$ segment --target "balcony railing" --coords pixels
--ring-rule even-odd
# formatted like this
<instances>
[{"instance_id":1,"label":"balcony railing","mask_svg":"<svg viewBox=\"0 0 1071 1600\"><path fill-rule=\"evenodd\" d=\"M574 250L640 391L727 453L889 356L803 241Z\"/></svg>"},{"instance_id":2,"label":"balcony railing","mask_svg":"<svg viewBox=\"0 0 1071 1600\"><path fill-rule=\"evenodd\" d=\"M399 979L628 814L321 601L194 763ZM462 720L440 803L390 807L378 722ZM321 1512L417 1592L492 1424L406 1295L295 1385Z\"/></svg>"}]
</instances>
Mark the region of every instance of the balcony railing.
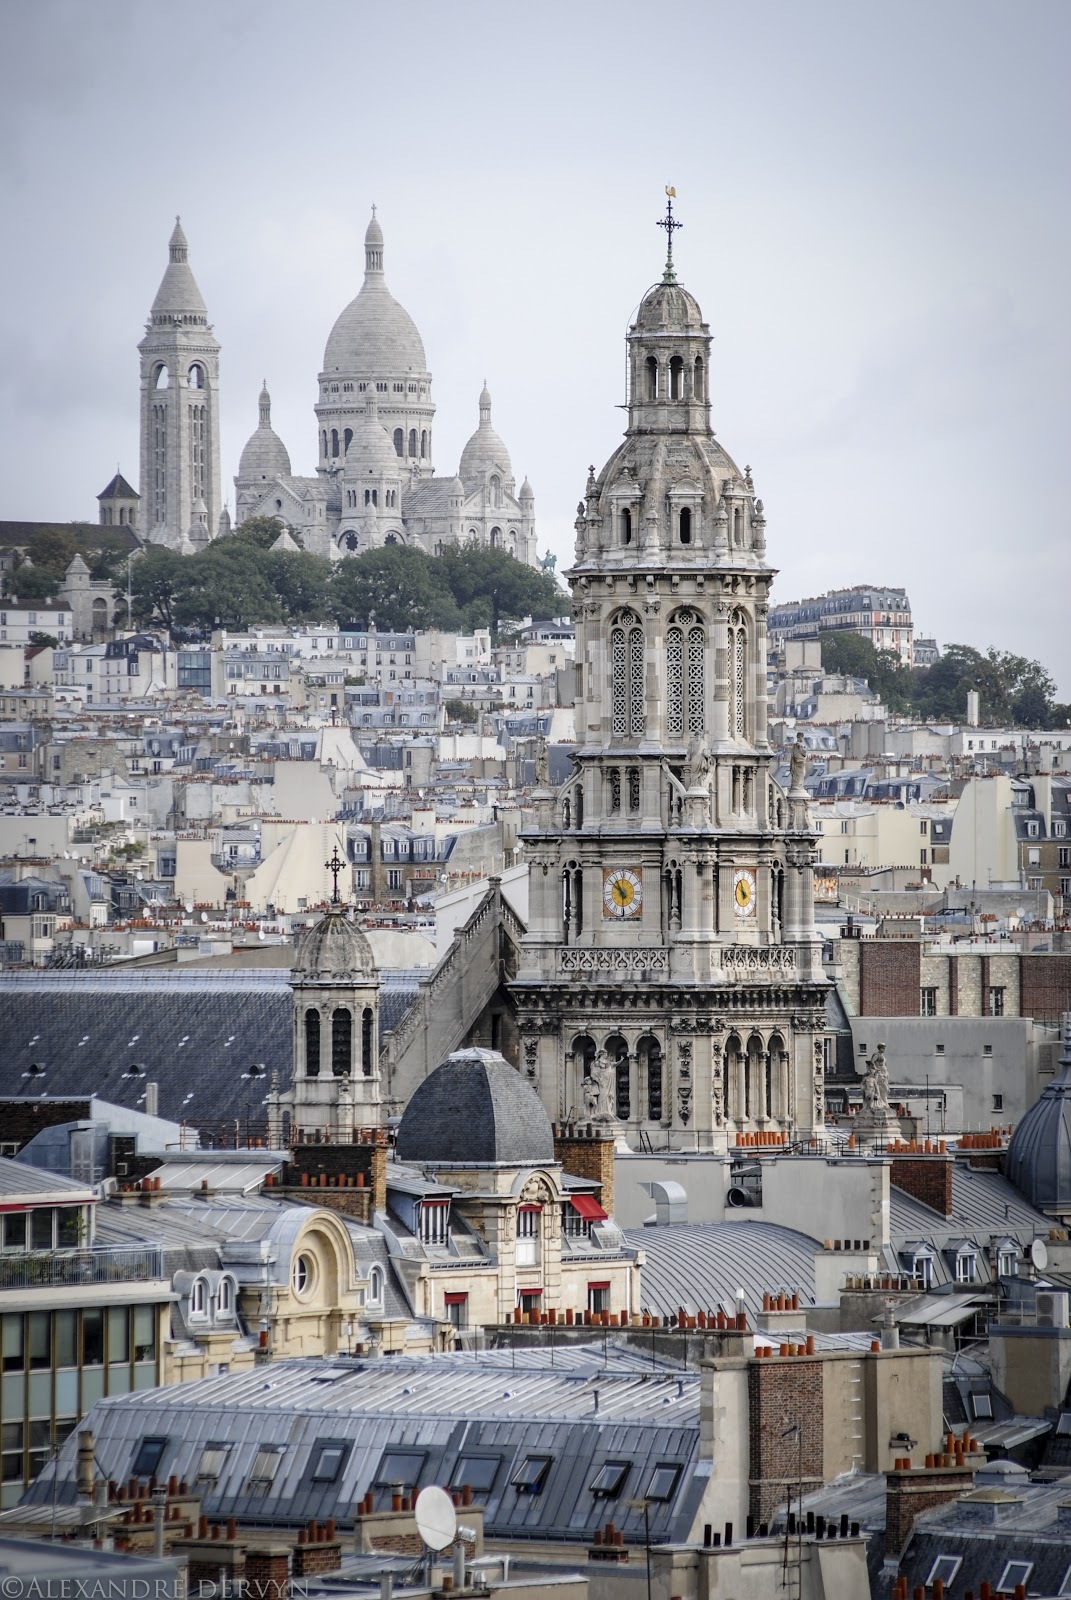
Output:
<instances>
[{"instance_id":1,"label":"balcony railing","mask_svg":"<svg viewBox=\"0 0 1071 1600\"><path fill-rule=\"evenodd\" d=\"M158 1246L46 1252L25 1252L0 1255L0 1291L153 1281L164 1277L163 1252Z\"/></svg>"}]
</instances>

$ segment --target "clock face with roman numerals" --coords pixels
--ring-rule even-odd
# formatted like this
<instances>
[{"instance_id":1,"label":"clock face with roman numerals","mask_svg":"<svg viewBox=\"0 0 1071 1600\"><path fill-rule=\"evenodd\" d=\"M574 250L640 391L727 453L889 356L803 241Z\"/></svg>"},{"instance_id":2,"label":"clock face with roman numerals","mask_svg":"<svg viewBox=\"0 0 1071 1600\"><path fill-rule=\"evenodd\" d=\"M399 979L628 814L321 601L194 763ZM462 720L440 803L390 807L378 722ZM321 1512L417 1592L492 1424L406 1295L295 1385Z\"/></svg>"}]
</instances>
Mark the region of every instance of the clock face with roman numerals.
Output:
<instances>
[{"instance_id":1,"label":"clock face with roman numerals","mask_svg":"<svg viewBox=\"0 0 1071 1600\"><path fill-rule=\"evenodd\" d=\"M641 868L603 869L603 894L604 916L608 918L633 918L641 913L643 890Z\"/></svg>"},{"instance_id":2,"label":"clock face with roman numerals","mask_svg":"<svg viewBox=\"0 0 1071 1600\"><path fill-rule=\"evenodd\" d=\"M733 886L734 909L737 916L743 918L753 917L755 913L755 898L756 876L754 870L747 868L741 868L734 873Z\"/></svg>"}]
</instances>

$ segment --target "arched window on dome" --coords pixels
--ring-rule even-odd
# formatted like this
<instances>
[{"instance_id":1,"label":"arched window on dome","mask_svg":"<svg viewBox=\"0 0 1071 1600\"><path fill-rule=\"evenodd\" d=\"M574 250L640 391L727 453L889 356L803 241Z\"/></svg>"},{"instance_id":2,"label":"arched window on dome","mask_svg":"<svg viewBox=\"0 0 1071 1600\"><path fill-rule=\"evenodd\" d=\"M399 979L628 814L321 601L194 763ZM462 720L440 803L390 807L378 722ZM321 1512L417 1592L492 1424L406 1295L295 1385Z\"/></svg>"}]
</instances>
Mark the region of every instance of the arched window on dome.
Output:
<instances>
[{"instance_id":1,"label":"arched window on dome","mask_svg":"<svg viewBox=\"0 0 1071 1600\"><path fill-rule=\"evenodd\" d=\"M343 534L341 542L344 548L351 553L356 553L359 548L359 536L352 530L348 530Z\"/></svg>"},{"instance_id":2,"label":"arched window on dome","mask_svg":"<svg viewBox=\"0 0 1071 1600\"><path fill-rule=\"evenodd\" d=\"M343 442L343 453L348 455L348 450L352 441L353 434L352 429L347 427L344 431Z\"/></svg>"},{"instance_id":3,"label":"arched window on dome","mask_svg":"<svg viewBox=\"0 0 1071 1600\"><path fill-rule=\"evenodd\" d=\"M679 537L680 543L684 545L690 544L692 540L692 512L690 507L682 507L679 513L678 521Z\"/></svg>"},{"instance_id":4,"label":"arched window on dome","mask_svg":"<svg viewBox=\"0 0 1071 1600\"><path fill-rule=\"evenodd\" d=\"M649 356L645 362L647 377L647 398L650 402L658 398L658 365L655 356Z\"/></svg>"},{"instance_id":5,"label":"arched window on dome","mask_svg":"<svg viewBox=\"0 0 1071 1600\"><path fill-rule=\"evenodd\" d=\"M405 441L404 431L401 427L394 429L393 439L395 451L398 457L404 457Z\"/></svg>"},{"instance_id":6,"label":"arched window on dome","mask_svg":"<svg viewBox=\"0 0 1071 1600\"><path fill-rule=\"evenodd\" d=\"M625 507L620 514L620 531L622 544L628 546L632 541L633 533L632 514L631 509Z\"/></svg>"},{"instance_id":7,"label":"arched window on dome","mask_svg":"<svg viewBox=\"0 0 1071 1600\"><path fill-rule=\"evenodd\" d=\"M417 430L414 428L409 431L408 446L408 454L410 458L416 458L417 454Z\"/></svg>"},{"instance_id":8,"label":"arched window on dome","mask_svg":"<svg viewBox=\"0 0 1071 1600\"><path fill-rule=\"evenodd\" d=\"M320 1070L320 1042L321 1036L319 1011L309 1007L305 1012L304 1023L305 1047L305 1068L307 1077L318 1077Z\"/></svg>"},{"instance_id":9,"label":"arched window on dome","mask_svg":"<svg viewBox=\"0 0 1071 1600\"><path fill-rule=\"evenodd\" d=\"M362 1014L361 1045L361 1056L362 1074L367 1077L373 1074L374 1017L372 1007L364 1007Z\"/></svg>"},{"instance_id":10,"label":"arched window on dome","mask_svg":"<svg viewBox=\"0 0 1071 1600\"><path fill-rule=\"evenodd\" d=\"M352 1015L348 1007L336 1007L332 1014L331 1043L331 1064L333 1077L350 1077L352 1070L352 1042L353 1036Z\"/></svg>"},{"instance_id":11,"label":"arched window on dome","mask_svg":"<svg viewBox=\"0 0 1071 1600\"><path fill-rule=\"evenodd\" d=\"M612 733L621 736L642 736L645 729L644 693L645 689L644 638L641 624L635 613L625 611L615 614L610 631L610 646Z\"/></svg>"},{"instance_id":12,"label":"arched window on dome","mask_svg":"<svg viewBox=\"0 0 1071 1600\"><path fill-rule=\"evenodd\" d=\"M205 374L204 369L199 363L194 363L190 368L188 374L188 387L192 389L200 390L205 387Z\"/></svg>"},{"instance_id":13,"label":"arched window on dome","mask_svg":"<svg viewBox=\"0 0 1071 1600\"><path fill-rule=\"evenodd\" d=\"M693 389L693 394L696 400L704 400L704 365L701 357L696 357L694 364Z\"/></svg>"},{"instance_id":14,"label":"arched window on dome","mask_svg":"<svg viewBox=\"0 0 1071 1600\"><path fill-rule=\"evenodd\" d=\"M673 619L667 633L666 658L667 731L671 734L703 733L705 725L705 651L706 637L702 619L693 611L681 610Z\"/></svg>"},{"instance_id":15,"label":"arched window on dome","mask_svg":"<svg viewBox=\"0 0 1071 1600\"><path fill-rule=\"evenodd\" d=\"M669 397L671 401L680 401L683 397L683 359L678 355L674 355L670 361L670 386Z\"/></svg>"},{"instance_id":16,"label":"arched window on dome","mask_svg":"<svg viewBox=\"0 0 1071 1600\"><path fill-rule=\"evenodd\" d=\"M421 459L425 459L427 455L427 448L428 436L426 430L422 430L420 437L420 455Z\"/></svg>"},{"instance_id":17,"label":"arched window on dome","mask_svg":"<svg viewBox=\"0 0 1071 1600\"><path fill-rule=\"evenodd\" d=\"M399 540L395 533L388 533L384 540L384 545L397 545Z\"/></svg>"},{"instance_id":18,"label":"arched window on dome","mask_svg":"<svg viewBox=\"0 0 1071 1600\"><path fill-rule=\"evenodd\" d=\"M490 543L492 548L499 548L502 540L502 531L500 527L496 526L490 530Z\"/></svg>"},{"instance_id":19,"label":"arched window on dome","mask_svg":"<svg viewBox=\"0 0 1071 1600\"><path fill-rule=\"evenodd\" d=\"M338 458L340 446L339 443L339 435L337 429L331 429L331 454L332 458Z\"/></svg>"},{"instance_id":20,"label":"arched window on dome","mask_svg":"<svg viewBox=\"0 0 1071 1600\"><path fill-rule=\"evenodd\" d=\"M153 387L156 389L166 389L169 385L169 371L167 366L163 364L157 368L153 378Z\"/></svg>"}]
</instances>

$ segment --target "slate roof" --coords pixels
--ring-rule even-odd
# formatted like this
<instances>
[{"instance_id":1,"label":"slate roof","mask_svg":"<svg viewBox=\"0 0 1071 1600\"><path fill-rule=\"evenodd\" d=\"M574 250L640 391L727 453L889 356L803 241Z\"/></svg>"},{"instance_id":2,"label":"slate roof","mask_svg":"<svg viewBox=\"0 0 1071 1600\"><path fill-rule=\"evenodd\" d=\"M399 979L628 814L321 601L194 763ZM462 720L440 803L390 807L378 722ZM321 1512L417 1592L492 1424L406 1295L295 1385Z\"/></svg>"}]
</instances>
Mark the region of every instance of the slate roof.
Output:
<instances>
[{"instance_id":1,"label":"slate roof","mask_svg":"<svg viewBox=\"0 0 1071 1600\"><path fill-rule=\"evenodd\" d=\"M968 1590L978 1595L985 1579L996 1594L1008 1562L1025 1561L1032 1566L1025 1586L1030 1595L1058 1595L1071 1571L1071 1526L1058 1508L1070 1498L1067 1481L1046 1484L1031 1483L1024 1471L1007 1462L993 1463L994 1472L978 1474L974 1493L920 1516L900 1564L900 1573L907 1576L909 1592L926 1583L939 1555L959 1556L962 1562L951 1583L945 1585L946 1600L962 1600Z\"/></svg>"},{"instance_id":2,"label":"slate roof","mask_svg":"<svg viewBox=\"0 0 1071 1600\"><path fill-rule=\"evenodd\" d=\"M672 1316L682 1307L688 1314L735 1307L738 1290L743 1289L750 1320L762 1309L763 1292L797 1291L803 1304L815 1302L815 1255L821 1243L796 1230L760 1221L710 1223L688 1223L623 1230L626 1243L645 1252L641 1289L642 1310L661 1316Z\"/></svg>"},{"instance_id":3,"label":"slate roof","mask_svg":"<svg viewBox=\"0 0 1071 1600\"><path fill-rule=\"evenodd\" d=\"M479 1493L488 1537L553 1539L586 1544L610 1515L632 1543L643 1543L644 1511L629 1507L629 1498L646 1493L654 1468L667 1463L680 1468L669 1499L648 1506L652 1541L683 1540L691 1534L711 1468L699 1459L700 1378L698 1372L664 1366L606 1341L570 1350L546 1350L453 1353L363 1362L350 1359L275 1361L269 1367L101 1401L89 1415L101 1474L125 1481L142 1437L150 1435L168 1439L159 1470L195 1481L202 1451L209 1441L231 1447L217 1481L205 1487L204 1514L285 1527L334 1517L341 1528L350 1527L355 1503L371 1488L378 1506L389 1503L390 1481L403 1477L415 1488L469 1482L476 1461L487 1465L489 1488ZM259 1449L279 1445L281 1458L273 1481L261 1493L249 1493L247 1483ZM589 1487L601 1465L611 1461L629 1464L620 1493L609 1502L592 1494ZM69 1439L58 1458L58 1502L70 1503L75 1494L76 1438ZM510 1481L530 1455L549 1460L540 1493L520 1493ZM52 1468L47 1468L27 1493L30 1504L52 1501ZM342 1448L337 1472L331 1480L316 1470L324 1444ZM407 1461L384 1461L387 1451L405 1453Z\"/></svg>"},{"instance_id":4,"label":"slate roof","mask_svg":"<svg viewBox=\"0 0 1071 1600\"><path fill-rule=\"evenodd\" d=\"M525 1166L555 1161L553 1133L547 1112L532 1086L496 1051L469 1048L452 1054L419 1085L405 1110L398 1129L396 1148L398 1161L447 1165L454 1163L496 1163Z\"/></svg>"},{"instance_id":5,"label":"slate roof","mask_svg":"<svg viewBox=\"0 0 1071 1600\"><path fill-rule=\"evenodd\" d=\"M138 492L132 488L123 475L118 470L103 491L97 496L98 500L125 499L140 499Z\"/></svg>"},{"instance_id":6,"label":"slate roof","mask_svg":"<svg viewBox=\"0 0 1071 1600\"><path fill-rule=\"evenodd\" d=\"M292 1018L288 968L266 968L184 971L171 968L144 968L122 971L0 972L0 1095L24 1094L22 1073L34 1061L48 1068L43 1085L50 1097L94 1095L135 1110L149 1080L158 1082L160 1116L206 1128L237 1116L259 1117L262 1094L252 1094L240 1077L251 1061L262 1061L287 1084L292 1066ZM380 1027L384 1034L395 1028L418 991L419 979L415 973L381 972ZM139 1076L127 1075L131 1062L145 1068Z\"/></svg>"}]
</instances>

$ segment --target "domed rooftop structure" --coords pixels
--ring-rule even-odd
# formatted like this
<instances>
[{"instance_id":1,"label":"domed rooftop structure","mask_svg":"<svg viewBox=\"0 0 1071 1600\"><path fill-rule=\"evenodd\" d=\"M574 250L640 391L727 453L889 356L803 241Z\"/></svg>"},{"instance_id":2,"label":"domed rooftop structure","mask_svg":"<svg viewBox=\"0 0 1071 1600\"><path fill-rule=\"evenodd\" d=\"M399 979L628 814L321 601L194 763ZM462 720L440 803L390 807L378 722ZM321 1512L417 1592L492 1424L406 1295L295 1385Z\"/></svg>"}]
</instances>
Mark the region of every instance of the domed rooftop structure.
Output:
<instances>
[{"instance_id":1,"label":"domed rooftop structure","mask_svg":"<svg viewBox=\"0 0 1071 1600\"><path fill-rule=\"evenodd\" d=\"M181 227L180 220L177 216L169 244L169 261L151 308L150 317L181 313L198 315L202 318L206 318L206 307L188 261L188 249L186 237Z\"/></svg>"},{"instance_id":2,"label":"domed rooftop structure","mask_svg":"<svg viewBox=\"0 0 1071 1600\"><path fill-rule=\"evenodd\" d=\"M1011 1138L1006 1155L1005 1175L1036 1208L1059 1216L1071 1214L1071 1013L1065 1013L1063 1019L1063 1047L1058 1078L1046 1087L1039 1098L1022 1117Z\"/></svg>"},{"instance_id":3,"label":"domed rooftop structure","mask_svg":"<svg viewBox=\"0 0 1071 1600\"><path fill-rule=\"evenodd\" d=\"M383 269L383 231L374 215L365 234L365 277L361 290L338 317L327 341L323 363L324 373L364 379L414 373L426 375L427 367L423 344L413 319L387 290Z\"/></svg>"},{"instance_id":4,"label":"domed rooftop structure","mask_svg":"<svg viewBox=\"0 0 1071 1600\"><path fill-rule=\"evenodd\" d=\"M526 1167L555 1162L553 1133L549 1117L536 1092L498 1052L476 1048L454 1052L417 1088L400 1120L395 1150L400 1161L443 1166L478 1163Z\"/></svg>"},{"instance_id":5,"label":"domed rooftop structure","mask_svg":"<svg viewBox=\"0 0 1071 1600\"><path fill-rule=\"evenodd\" d=\"M363 932L339 910L331 910L302 934L297 943L291 977L293 983L365 983L377 980L377 972L370 944Z\"/></svg>"},{"instance_id":6,"label":"domed rooftop structure","mask_svg":"<svg viewBox=\"0 0 1071 1600\"><path fill-rule=\"evenodd\" d=\"M479 400L479 425L477 431L471 436L462 453L459 468L459 475L463 481L483 480L489 472L497 470L507 479L512 480L513 474L509 453L504 443L491 424L491 396L485 381Z\"/></svg>"},{"instance_id":7,"label":"domed rooftop structure","mask_svg":"<svg viewBox=\"0 0 1071 1600\"><path fill-rule=\"evenodd\" d=\"M238 473L239 478L270 480L291 475L291 463L286 447L270 425L270 397L265 380L259 398L259 425L243 449L240 459Z\"/></svg>"},{"instance_id":8,"label":"domed rooftop structure","mask_svg":"<svg viewBox=\"0 0 1071 1600\"><path fill-rule=\"evenodd\" d=\"M370 393L367 397L365 412L352 430L352 437L346 453L346 469L363 477L398 477L402 464L388 434L379 421L375 393Z\"/></svg>"},{"instance_id":9,"label":"domed rooftop structure","mask_svg":"<svg viewBox=\"0 0 1071 1600\"><path fill-rule=\"evenodd\" d=\"M670 331L705 334L708 330L698 303L692 294L675 282L661 281L648 291L641 302L632 331L639 333Z\"/></svg>"}]
</instances>

